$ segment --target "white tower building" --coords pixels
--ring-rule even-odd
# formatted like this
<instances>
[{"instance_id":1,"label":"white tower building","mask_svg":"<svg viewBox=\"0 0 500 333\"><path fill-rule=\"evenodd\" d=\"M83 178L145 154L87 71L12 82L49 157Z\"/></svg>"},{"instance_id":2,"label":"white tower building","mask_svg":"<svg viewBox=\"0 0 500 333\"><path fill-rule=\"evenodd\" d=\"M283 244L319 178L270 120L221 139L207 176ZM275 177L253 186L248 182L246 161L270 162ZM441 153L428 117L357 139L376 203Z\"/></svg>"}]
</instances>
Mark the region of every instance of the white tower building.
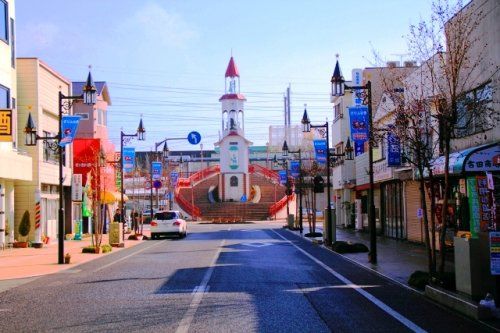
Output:
<instances>
[{"instance_id":1,"label":"white tower building","mask_svg":"<svg viewBox=\"0 0 500 333\"><path fill-rule=\"evenodd\" d=\"M244 138L244 103L246 100L245 96L240 93L240 79L238 70L233 58L231 56L225 75L225 93L220 99L222 111L222 139L218 142L214 144L220 147L220 163L219 196L222 201L240 201L249 195L249 147L252 143Z\"/></svg>"}]
</instances>

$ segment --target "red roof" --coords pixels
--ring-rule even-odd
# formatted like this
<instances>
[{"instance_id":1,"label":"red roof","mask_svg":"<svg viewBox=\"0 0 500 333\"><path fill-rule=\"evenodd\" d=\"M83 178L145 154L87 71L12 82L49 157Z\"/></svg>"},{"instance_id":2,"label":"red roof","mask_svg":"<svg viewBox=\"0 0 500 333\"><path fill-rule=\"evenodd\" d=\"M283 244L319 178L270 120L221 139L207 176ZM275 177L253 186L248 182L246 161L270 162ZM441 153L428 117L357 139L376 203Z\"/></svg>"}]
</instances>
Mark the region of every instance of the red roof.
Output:
<instances>
[{"instance_id":1,"label":"red roof","mask_svg":"<svg viewBox=\"0 0 500 333\"><path fill-rule=\"evenodd\" d=\"M237 67L232 56L231 57L228 66L226 70L225 77L239 77L239 72Z\"/></svg>"},{"instance_id":2,"label":"red roof","mask_svg":"<svg viewBox=\"0 0 500 333\"><path fill-rule=\"evenodd\" d=\"M219 100L219 101L231 99L241 100L246 101L246 99L244 95L242 94L236 94L230 93L232 94L226 94L222 96Z\"/></svg>"}]
</instances>

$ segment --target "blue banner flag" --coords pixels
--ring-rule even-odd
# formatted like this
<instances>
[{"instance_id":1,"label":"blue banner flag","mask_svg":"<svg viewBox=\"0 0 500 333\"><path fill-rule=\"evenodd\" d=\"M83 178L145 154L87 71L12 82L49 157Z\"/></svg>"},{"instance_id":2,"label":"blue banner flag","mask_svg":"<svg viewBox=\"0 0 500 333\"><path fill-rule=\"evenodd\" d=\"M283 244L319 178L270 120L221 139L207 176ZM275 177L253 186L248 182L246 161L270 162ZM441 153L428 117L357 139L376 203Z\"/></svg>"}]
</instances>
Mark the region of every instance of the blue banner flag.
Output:
<instances>
[{"instance_id":1,"label":"blue banner flag","mask_svg":"<svg viewBox=\"0 0 500 333\"><path fill-rule=\"evenodd\" d=\"M290 168L292 177L297 178L299 177L300 173L300 166L299 161L291 161L290 164Z\"/></svg>"},{"instance_id":2,"label":"blue banner flag","mask_svg":"<svg viewBox=\"0 0 500 333\"><path fill-rule=\"evenodd\" d=\"M388 132L387 139L388 154L387 155L387 163L389 167L393 167L402 165L401 164L401 147L399 138L397 136L390 132Z\"/></svg>"},{"instance_id":3,"label":"blue banner flag","mask_svg":"<svg viewBox=\"0 0 500 333\"><path fill-rule=\"evenodd\" d=\"M318 140L313 140L315 152L315 157L318 164L326 164L327 151L325 150L327 149L326 144L326 140L322 139Z\"/></svg>"},{"instance_id":4,"label":"blue banner flag","mask_svg":"<svg viewBox=\"0 0 500 333\"><path fill-rule=\"evenodd\" d=\"M280 183L281 185L285 185L287 181L287 171L285 170L281 170L279 171Z\"/></svg>"},{"instance_id":5,"label":"blue banner flag","mask_svg":"<svg viewBox=\"0 0 500 333\"><path fill-rule=\"evenodd\" d=\"M123 150L123 166L124 172L132 172L135 167L135 147L124 147Z\"/></svg>"},{"instance_id":6,"label":"blue banner flag","mask_svg":"<svg viewBox=\"0 0 500 333\"><path fill-rule=\"evenodd\" d=\"M361 155L364 151L364 144L368 139L368 110L367 106L362 105L358 106L349 107L351 137L354 142L355 152L355 156Z\"/></svg>"},{"instance_id":7,"label":"blue banner flag","mask_svg":"<svg viewBox=\"0 0 500 333\"><path fill-rule=\"evenodd\" d=\"M79 121L81 117L79 116L75 116L71 115L73 116L63 116L61 122L61 131L62 137L59 143L59 146L63 147L67 145L72 143L77 131L79 123Z\"/></svg>"},{"instance_id":8,"label":"blue banner flag","mask_svg":"<svg viewBox=\"0 0 500 333\"><path fill-rule=\"evenodd\" d=\"M170 174L170 182L172 186L173 186L177 185L178 177L179 177L179 173L175 171L172 171Z\"/></svg>"},{"instance_id":9,"label":"blue banner flag","mask_svg":"<svg viewBox=\"0 0 500 333\"><path fill-rule=\"evenodd\" d=\"M162 163L160 162L152 162L151 166L152 168L152 177L153 181L162 179L161 178L162 172Z\"/></svg>"}]
</instances>

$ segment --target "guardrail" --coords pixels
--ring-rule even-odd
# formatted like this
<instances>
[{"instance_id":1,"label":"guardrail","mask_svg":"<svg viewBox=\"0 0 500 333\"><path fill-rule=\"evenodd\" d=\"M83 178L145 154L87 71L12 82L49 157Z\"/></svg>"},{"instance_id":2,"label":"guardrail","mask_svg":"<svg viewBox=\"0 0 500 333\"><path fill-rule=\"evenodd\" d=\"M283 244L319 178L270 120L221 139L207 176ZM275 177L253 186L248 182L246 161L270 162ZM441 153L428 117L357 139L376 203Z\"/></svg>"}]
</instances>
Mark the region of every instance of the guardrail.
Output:
<instances>
[{"instance_id":1,"label":"guardrail","mask_svg":"<svg viewBox=\"0 0 500 333\"><path fill-rule=\"evenodd\" d=\"M288 201L291 201L295 199L295 194L291 194L293 195L286 196L284 197L280 200L269 207L269 216L273 216L274 215L283 208L285 207Z\"/></svg>"}]
</instances>

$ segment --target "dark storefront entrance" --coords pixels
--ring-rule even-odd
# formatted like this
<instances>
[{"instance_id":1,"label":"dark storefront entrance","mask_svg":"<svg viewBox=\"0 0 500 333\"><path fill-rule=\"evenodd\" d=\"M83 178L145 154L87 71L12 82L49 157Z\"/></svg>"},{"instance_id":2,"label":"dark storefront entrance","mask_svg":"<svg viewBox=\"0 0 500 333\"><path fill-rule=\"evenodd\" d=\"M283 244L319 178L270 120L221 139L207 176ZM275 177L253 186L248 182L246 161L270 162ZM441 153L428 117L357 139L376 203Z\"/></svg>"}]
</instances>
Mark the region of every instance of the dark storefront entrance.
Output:
<instances>
[{"instance_id":1,"label":"dark storefront entrance","mask_svg":"<svg viewBox=\"0 0 500 333\"><path fill-rule=\"evenodd\" d=\"M404 220L403 191L403 183L399 180L394 182L389 182L381 184L381 214L382 226L384 235L393 238L402 239L406 239L407 235Z\"/></svg>"}]
</instances>

